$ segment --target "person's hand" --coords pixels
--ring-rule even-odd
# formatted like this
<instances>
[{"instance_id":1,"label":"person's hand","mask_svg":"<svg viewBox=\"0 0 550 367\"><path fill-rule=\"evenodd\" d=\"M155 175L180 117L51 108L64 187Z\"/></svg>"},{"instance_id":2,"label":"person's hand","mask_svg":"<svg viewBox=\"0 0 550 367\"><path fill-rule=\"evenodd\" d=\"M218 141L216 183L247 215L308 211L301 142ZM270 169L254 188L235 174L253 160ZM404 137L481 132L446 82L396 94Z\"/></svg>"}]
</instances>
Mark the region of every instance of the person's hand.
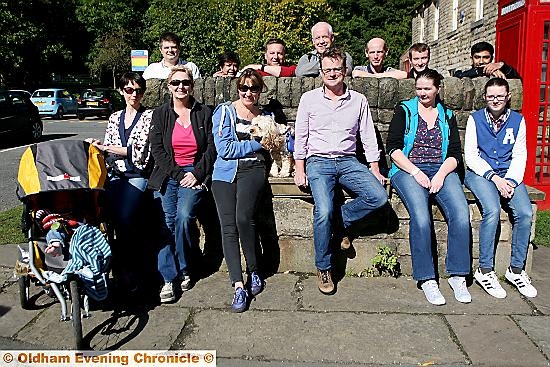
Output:
<instances>
[{"instance_id":1,"label":"person's hand","mask_svg":"<svg viewBox=\"0 0 550 367\"><path fill-rule=\"evenodd\" d=\"M491 75L496 71L501 69L504 64L501 62L497 63L490 63L485 65L483 70L486 75Z\"/></svg>"},{"instance_id":2,"label":"person's hand","mask_svg":"<svg viewBox=\"0 0 550 367\"><path fill-rule=\"evenodd\" d=\"M446 176L442 173L441 172L437 172L431 180L430 193L434 194L439 192L443 186L444 182Z\"/></svg>"},{"instance_id":3,"label":"person's hand","mask_svg":"<svg viewBox=\"0 0 550 367\"><path fill-rule=\"evenodd\" d=\"M294 177L294 181L297 186L302 187L307 187L308 185L307 174L306 176L305 172L300 172L296 171Z\"/></svg>"},{"instance_id":4,"label":"person's hand","mask_svg":"<svg viewBox=\"0 0 550 367\"><path fill-rule=\"evenodd\" d=\"M428 177L425 173L420 170L418 173L413 176L417 183L423 187L427 189L430 189L431 185L430 179Z\"/></svg>"},{"instance_id":5,"label":"person's hand","mask_svg":"<svg viewBox=\"0 0 550 367\"><path fill-rule=\"evenodd\" d=\"M197 180L193 174L192 172L186 172L184 176L180 181L180 186L188 188L191 188L197 185Z\"/></svg>"},{"instance_id":6,"label":"person's hand","mask_svg":"<svg viewBox=\"0 0 550 367\"><path fill-rule=\"evenodd\" d=\"M490 74L492 77L496 77L506 79L505 75L501 70L497 70L495 71Z\"/></svg>"},{"instance_id":7,"label":"person's hand","mask_svg":"<svg viewBox=\"0 0 550 367\"><path fill-rule=\"evenodd\" d=\"M382 185L386 184L387 178L383 176L380 172L378 168L371 168L370 170L371 172Z\"/></svg>"},{"instance_id":8,"label":"person's hand","mask_svg":"<svg viewBox=\"0 0 550 367\"><path fill-rule=\"evenodd\" d=\"M505 198L511 198L514 192L514 188L512 183L505 179L500 177L501 176L494 175L491 180L495 185L501 196Z\"/></svg>"}]
</instances>

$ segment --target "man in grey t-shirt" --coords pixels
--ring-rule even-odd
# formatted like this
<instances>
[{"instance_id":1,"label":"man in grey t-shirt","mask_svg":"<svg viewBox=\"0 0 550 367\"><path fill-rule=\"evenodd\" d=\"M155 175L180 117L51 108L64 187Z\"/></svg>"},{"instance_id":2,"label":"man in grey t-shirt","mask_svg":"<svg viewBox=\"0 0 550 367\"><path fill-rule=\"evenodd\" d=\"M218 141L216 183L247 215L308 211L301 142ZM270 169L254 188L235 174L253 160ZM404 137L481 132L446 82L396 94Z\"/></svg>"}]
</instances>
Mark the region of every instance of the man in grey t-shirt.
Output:
<instances>
[{"instance_id":1,"label":"man in grey t-shirt","mask_svg":"<svg viewBox=\"0 0 550 367\"><path fill-rule=\"evenodd\" d=\"M302 56L299 60L295 73L297 77L317 77L320 73L320 56L333 44L334 38L332 27L329 23L323 22L318 22L311 29L313 45L316 49ZM353 68L353 63L352 58L346 51L346 75L351 75L351 71Z\"/></svg>"}]
</instances>

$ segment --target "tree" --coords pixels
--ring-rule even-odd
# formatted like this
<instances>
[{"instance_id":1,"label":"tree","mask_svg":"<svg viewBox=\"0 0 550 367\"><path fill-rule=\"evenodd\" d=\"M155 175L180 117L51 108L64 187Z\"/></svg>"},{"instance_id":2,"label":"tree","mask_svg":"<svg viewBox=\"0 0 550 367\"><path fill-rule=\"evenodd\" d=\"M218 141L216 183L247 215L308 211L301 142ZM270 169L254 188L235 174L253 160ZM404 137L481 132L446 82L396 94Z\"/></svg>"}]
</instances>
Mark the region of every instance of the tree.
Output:
<instances>
[{"instance_id":1,"label":"tree","mask_svg":"<svg viewBox=\"0 0 550 367\"><path fill-rule=\"evenodd\" d=\"M0 85L4 86L25 87L29 88L45 82L51 83L51 73L68 72L75 70L82 64L81 54L84 45L82 29L70 15L74 12L74 0L10 0L0 2Z\"/></svg>"},{"instance_id":2,"label":"tree","mask_svg":"<svg viewBox=\"0 0 550 367\"><path fill-rule=\"evenodd\" d=\"M365 64L366 60L364 49L368 40L374 37L384 38L390 50L385 63L390 66L398 66L401 54L407 50L411 43L411 32L412 12L418 4L418 0L327 0L333 10L331 14L330 21L337 35L336 39L339 44L343 45L352 56L356 65Z\"/></svg>"},{"instance_id":3,"label":"tree","mask_svg":"<svg viewBox=\"0 0 550 367\"><path fill-rule=\"evenodd\" d=\"M284 39L288 45L287 53L289 60L295 61L307 50L311 49L310 27L317 21L326 17L330 9L325 0L306 1L286 0L279 1L265 0L245 0L237 1L209 0L204 2L189 0L152 0L144 18L144 39L150 46L152 60L156 61L160 59L158 48L158 38L161 33L168 31L174 32L182 37L182 56L198 64L203 75L211 75L217 68L217 55L226 50L234 50L240 55L242 65L261 62L264 43L269 37L278 37Z\"/></svg>"},{"instance_id":4,"label":"tree","mask_svg":"<svg viewBox=\"0 0 550 367\"><path fill-rule=\"evenodd\" d=\"M93 52L91 54L91 59L89 65L90 71L101 79L101 76L104 71L110 72L113 84L113 88L117 88L116 81L118 75L130 70L130 60L131 46L128 41L129 37L126 31L120 29L115 32L97 39Z\"/></svg>"}]
</instances>

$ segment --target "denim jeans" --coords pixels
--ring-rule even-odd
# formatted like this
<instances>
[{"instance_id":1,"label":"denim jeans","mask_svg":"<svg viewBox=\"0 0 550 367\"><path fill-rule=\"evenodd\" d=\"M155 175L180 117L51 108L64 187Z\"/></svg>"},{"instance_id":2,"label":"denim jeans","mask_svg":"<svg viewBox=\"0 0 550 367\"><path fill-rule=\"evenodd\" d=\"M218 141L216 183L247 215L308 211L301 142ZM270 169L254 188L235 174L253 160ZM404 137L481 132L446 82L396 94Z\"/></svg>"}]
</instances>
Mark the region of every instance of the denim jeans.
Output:
<instances>
[{"instance_id":1,"label":"denim jeans","mask_svg":"<svg viewBox=\"0 0 550 367\"><path fill-rule=\"evenodd\" d=\"M435 199L443 211L448 225L446 268L447 273L453 275L466 275L470 273L470 226L469 209L459 177L455 172L448 174L440 191L431 195L428 190L417 183L414 177L399 169L391 178L391 183L406 207L410 217L409 238L413 270L413 278L418 281L435 279L434 257L432 251L432 242L433 220L431 213L430 199ZM416 164L431 180L442 164L428 164Z\"/></svg>"},{"instance_id":2,"label":"denim jeans","mask_svg":"<svg viewBox=\"0 0 550 367\"><path fill-rule=\"evenodd\" d=\"M347 156L331 158L312 156L306 159L306 173L315 203L313 223L315 258L316 267L320 270L326 270L331 268L331 256L330 241L333 230L333 209L336 184L340 185L350 193L354 198L342 205L341 212L344 228L349 227L352 223L361 219L373 211L387 203L388 198L385 190L375 176L369 171L368 167L362 164L353 156Z\"/></svg>"},{"instance_id":3,"label":"denim jeans","mask_svg":"<svg viewBox=\"0 0 550 367\"><path fill-rule=\"evenodd\" d=\"M188 271L188 267L187 258L191 249L198 246L200 235L196 222L198 207L203 196L203 189L194 189L182 187L178 182L171 178L169 178L166 184L166 188L164 192L155 191L154 195L156 203L160 200L164 214L164 224L161 230L161 246L158 256L158 269L166 283L172 281L179 275L187 275ZM187 173L193 170L192 166L183 167Z\"/></svg>"},{"instance_id":4,"label":"denim jeans","mask_svg":"<svg viewBox=\"0 0 550 367\"><path fill-rule=\"evenodd\" d=\"M266 169L264 161L240 161L238 167L234 181L230 183L216 180L212 181L212 189L221 226L223 251L232 285L243 280L240 247L245 258L247 271L252 272L258 272L257 249L259 241L255 216L257 212L260 199L265 187L266 179Z\"/></svg>"},{"instance_id":5,"label":"denim jeans","mask_svg":"<svg viewBox=\"0 0 550 367\"><path fill-rule=\"evenodd\" d=\"M479 265L481 268L492 269L494 265L495 240L498 241L496 234L500 219L500 214L501 206L512 211L513 222L512 239L511 248L512 248L510 265L514 267L523 268L527 255L533 213L532 212L531 203L525 185L522 183L515 188L513 198L507 199L501 197L494 183L476 174L471 170L466 171L465 184L473 193L481 205L482 217L479 233Z\"/></svg>"}]
</instances>

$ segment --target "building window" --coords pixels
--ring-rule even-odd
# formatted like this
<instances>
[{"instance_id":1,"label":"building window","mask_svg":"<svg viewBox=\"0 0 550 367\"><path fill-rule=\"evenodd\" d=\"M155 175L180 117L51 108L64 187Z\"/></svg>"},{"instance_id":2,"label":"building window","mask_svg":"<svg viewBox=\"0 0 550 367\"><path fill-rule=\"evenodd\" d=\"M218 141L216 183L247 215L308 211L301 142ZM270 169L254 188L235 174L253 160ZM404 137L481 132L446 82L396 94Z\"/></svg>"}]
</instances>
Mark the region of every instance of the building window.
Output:
<instances>
[{"instance_id":1,"label":"building window","mask_svg":"<svg viewBox=\"0 0 550 367\"><path fill-rule=\"evenodd\" d=\"M453 31L457 29L458 27L458 0L453 0L452 4L452 29Z\"/></svg>"},{"instance_id":2,"label":"building window","mask_svg":"<svg viewBox=\"0 0 550 367\"><path fill-rule=\"evenodd\" d=\"M435 0L437 1L434 1L434 23L433 36L433 40L436 41L438 40L439 22L440 15L439 10L439 0Z\"/></svg>"},{"instance_id":3,"label":"building window","mask_svg":"<svg viewBox=\"0 0 550 367\"><path fill-rule=\"evenodd\" d=\"M483 14L484 0L476 0L476 15L475 19L476 21L481 19L483 18Z\"/></svg>"},{"instance_id":4,"label":"building window","mask_svg":"<svg viewBox=\"0 0 550 367\"><path fill-rule=\"evenodd\" d=\"M423 9L420 14L419 31L419 42L424 42L425 28L424 13L424 9Z\"/></svg>"}]
</instances>

